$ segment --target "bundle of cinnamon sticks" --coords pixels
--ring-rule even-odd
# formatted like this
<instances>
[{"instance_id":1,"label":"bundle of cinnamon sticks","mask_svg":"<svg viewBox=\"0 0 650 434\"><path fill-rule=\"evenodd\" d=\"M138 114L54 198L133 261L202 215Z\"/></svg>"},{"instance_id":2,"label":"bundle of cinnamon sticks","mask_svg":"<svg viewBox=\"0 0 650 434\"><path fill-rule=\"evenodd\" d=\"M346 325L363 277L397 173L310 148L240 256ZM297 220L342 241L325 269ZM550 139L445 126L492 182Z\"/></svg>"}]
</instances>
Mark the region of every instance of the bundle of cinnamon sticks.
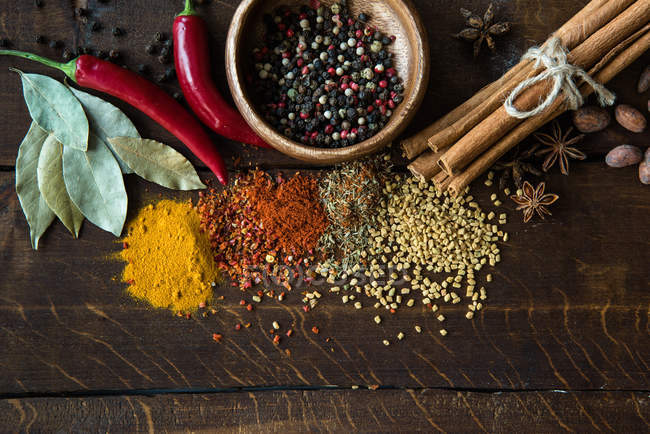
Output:
<instances>
[{"instance_id":1,"label":"bundle of cinnamon sticks","mask_svg":"<svg viewBox=\"0 0 650 434\"><path fill-rule=\"evenodd\" d=\"M509 116L502 103L521 81L543 72L543 67L537 68L533 60L522 60L499 79L482 89L471 98L417 134L404 140L401 144L407 157L414 160L408 167L414 175L424 180L433 180L437 187L457 196L475 179L488 169L503 155L540 127L566 111L565 96L562 92L543 113L524 119ZM568 63L583 69L599 83L605 84L642 55L650 46L650 0L593 0L551 36L558 39L568 52ZM552 82L549 78L526 89L513 101L519 111L526 111L536 106L551 90ZM578 83L581 95L586 96L593 92L593 88L583 83Z\"/></svg>"}]
</instances>

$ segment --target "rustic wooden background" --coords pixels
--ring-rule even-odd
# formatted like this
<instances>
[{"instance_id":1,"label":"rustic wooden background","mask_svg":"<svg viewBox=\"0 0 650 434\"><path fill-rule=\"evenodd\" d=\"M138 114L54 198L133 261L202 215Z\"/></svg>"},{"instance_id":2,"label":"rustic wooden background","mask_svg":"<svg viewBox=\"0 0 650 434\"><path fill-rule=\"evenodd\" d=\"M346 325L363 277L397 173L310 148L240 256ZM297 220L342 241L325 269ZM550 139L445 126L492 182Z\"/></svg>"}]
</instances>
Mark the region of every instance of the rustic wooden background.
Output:
<instances>
[{"instance_id":1,"label":"rustic wooden background","mask_svg":"<svg viewBox=\"0 0 650 434\"><path fill-rule=\"evenodd\" d=\"M602 133L588 136L582 146L590 158L572 165L570 177L561 176L556 167L548 177L548 188L561 196L548 220L524 225L507 200L509 242L502 247L503 263L495 271L487 308L469 322L460 308L445 306L447 337L440 337L438 321L420 307L404 311L375 326L371 307L357 311L333 298L306 315L295 292L284 303L264 302L251 313L238 306L241 294L230 288L219 288L216 294L225 296L217 315L189 320L151 309L126 297L123 285L115 281L121 265L109 257L121 247L112 236L86 223L79 240L73 240L59 222L46 234L37 253L30 249L28 230L14 190L14 164L18 146L30 123L17 76L7 70L8 66L63 77L37 65L11 58L0 58L0 371L0 431L143 431L193 429L232 431L392 431L597 431L642 432L650 430L650 290L650 190L639 183L635 168L609 170L603 163L604 154L615 145L627 143L649 146L649 133L633 135L615 126ZM542 41L587 1L539 0L497 1L497 16L515 21L511 34L497 41L498 52L472 60L471 47L448 37L462 27L459 6L483 12L489 0L413 0L428 27L434 65L424 106L407 133L412 133L442 115L513 65L529 45ZM36 34L63 41L66 47L119 48L126 66L149 63L158 74L165 69L143 51L155 31L169 33L174 15L182 8L182 1L136 0L43 0L41 9L31 1L0 1L0 37L10 39L15 47L55 57L62 51L35 44ZM303 164L274 152L247 149L214 136L233 170L252 165L289 171L305 168ZM226 90L222 58L226 29L238 0L223 0L200 7L212 30L216 81ZM621 101L643 108L649 95L635 94L637 76L650 59L648 53L609 85ZM197 197L165 190L128 176L130 212L158 197ZM180 148L180 143L136 110L116 102L137 124L142 135L164 141ZM294 325L297 333L278 348L266 332L273 320ZM73 14L76 6L88 7L104 29L94 33ZM485 208L490 209L488 189L479 183L473 193ZM403 331L408 335L403 342L385 348L380 341ZM126 30L126 36L115 39L109 33L114 24ZM235 322L252 322L252 328L234 332ZM224 334L223 344L210 340L213 332ZM395 148L393 155L400 171L405 165ZM416 321L425 329L420 336L411 331ZM318 326L322 333L313 336L311 326ZM177 84L163 85L172 92Z\"/></svg>"}]
</instances>

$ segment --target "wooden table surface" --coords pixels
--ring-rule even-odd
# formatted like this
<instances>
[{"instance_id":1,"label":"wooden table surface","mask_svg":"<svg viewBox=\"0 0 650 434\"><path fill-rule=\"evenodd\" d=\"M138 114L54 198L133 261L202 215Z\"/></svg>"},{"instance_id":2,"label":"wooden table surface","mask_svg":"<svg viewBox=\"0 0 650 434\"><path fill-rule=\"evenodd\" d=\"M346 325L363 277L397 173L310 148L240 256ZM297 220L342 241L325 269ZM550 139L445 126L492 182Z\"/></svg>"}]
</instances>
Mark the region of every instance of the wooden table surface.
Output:
<instances>
[{"instance_id":1,"label":"wooden table surface","mask_svg":"<svg viewBox=\"0 0 650 434\"><path fill-rule=\"evenodd\" d=\"M46 430L101 431L209 430L257 432L268 431L580 431L648 432L650 428L650 217L650 189L637 181L636 167L616 170L604 166L603 155L615 145L626 143L649 146L649 134L631 134L616 126L584 139L588 160L572 163L570 177L561 176L556 167L548 177L548 189L560 195L551 219L526 225L507 202L509 240L502 248L503 263L495 270L487 307L472 321L465 320L462 308L443 306L450 334L442 339L436 319L421 308L402 310L377 327L372 307L356 311L333 297L307 314L302 311L299 293L291 293L285 303L263 302L251 313L237 305L243 295L231 287L218 288L217 294L226 296L215 316L182 319L162 310L153 310L125 296L124 286L115 280L122 265L109 257L121 247L115 238L86 222L79 240L73 240L59 222L48 231L38 252L31 251L27 226L15 193L14 168L18 146L30 123L18 77L6 69L10 66L63 78L60 74L15 58L0 58L0 372L0 431ZM434 64L425 103L407 133L413 133L449 110L516 63L526 49L544 38L582 7L586 0L517 0L496 2L498 16L515 21L511 34L497 40L497 54L486 52L474 62L470 46L448 37L462 27L459 6L483 12L488 0L413 0L427 25ZM36 33L64 41L66 47L119 48L126 66L149 63L158 74L164 69L143 50L156 31L169 33L173 17L182 7L181 1L139 0L44 0L40 10L33 1L0 1L0 37L11 39L14 47L56 57L61 52L35 43ZM303 164L272 151L249 150L215 136L233 170L256 164L268 169L307 170ZM220 86L226 90L222 55L226 31L237 0L218 0L199 9L209 22L213 40L215 75ZM635 93L637 76L650 59L647 54L609 84L621 101L643 108L649 96ZM130 216L144 203L159 197L196 198L196 193L174 193L127 175ZM135 122L143 136L163 140L187 154L178 141L136 110L116 102ZM274 320L295 326L297 333L277 348L266 331ZM74 14L74 6L89 7L104 29L93 33ZM404 341L384 348L380 341L418 322L424 327L421 336L409 331ZM484 208L490 208L488 189L479 182L472 191ZM127 34L118 40L110 35L113 24L122 27ZM235 333L235 322L250 321L253 327ZM215 331L225 336L221 345L210 340ZM404 162L394 148L397 170L403 170ZM170 92L178 88L175 83L164 85ZM204 178L213 179L205 169L199 169ZM320 327L320 335L310 333L313 326Z\"/></svg>"}]
</instances>

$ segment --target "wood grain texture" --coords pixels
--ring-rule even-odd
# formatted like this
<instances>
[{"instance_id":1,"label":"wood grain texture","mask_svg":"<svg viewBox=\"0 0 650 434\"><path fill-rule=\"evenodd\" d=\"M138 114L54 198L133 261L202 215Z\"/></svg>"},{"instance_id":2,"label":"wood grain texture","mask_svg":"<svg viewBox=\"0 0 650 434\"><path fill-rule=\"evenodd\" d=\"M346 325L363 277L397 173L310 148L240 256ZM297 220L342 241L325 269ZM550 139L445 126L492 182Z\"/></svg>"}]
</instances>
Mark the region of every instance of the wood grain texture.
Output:
<instances>
[{"instance_id":1,"label":"wood grain texture","mask_svg":"<svg viewBox=\"0 0 650 434\"><path fill-rule=\"evenodd\" d=\"M30 250L27 226L15 195L13 168L18 146L30 123L17 78L6 71L8 66L54 75L42 67L14 59L0 58L0 297L0 397L11 398L0 401L0 430L50 431L59 426L84 431L149 431L149 427L178 430L188 424L202 430L246 431L373 430L436 431L432 422L447 431L507 431L508 427L544 432L565 430L647 432L650 353L650 228L645 224L650 207L650 192L638 183L635 168L607 170L601 157L621 142L647 146L647 134L633 135L617 125L587 137L581 147L589 156L588 161L572 164L570 178L552 172L547 189L560 195L549 220L524 226L506 199L510 240L502 249L503 262L494 275L486 310L467 322L461 308L445 306L447 338L440 337L438 321L419 307L403 311L376 326L372 307L356 311L331 297L307 315L301 310L298 292L291 293L284 304L265 301L250 313L238 306L243 294L231 288L218 288L217 294L226 296L214 317L185 319L150 309L126 296L123 285L114 280L122 265L109 257L121 248L113 237L87 223L75 241L58 222L44 237L38 253ZM482 12L490 1L413 0L427 28L432 57L444 60L433 65L425 102L403 135L411 135L453 108L515 64L529 45L542 41L586 2L515 0L497 3L497 18L514 20L513 32L497 41L497 53L472 60L471 46L449 38L463 26L459 6ZM33 43L34 33L101 49L119 48L125 65L150 64L158 75L166 68L143 51L156 31L168 32L181 4L151 0L74 1L46 0L41 11L28 2L0 1L0 36L12 39L15 47L56 57L56 51ZM228 94L223 60L226 30L239 0L218 0L199 8L213 30L213 69L219 90ZM248 148L213 136L232 168L260 164L265 168L300 168L306 165L279 153ZM144 204L162 197L188 198L196 194L170 192L127 175L130 217ZM648 95L637 95L633 86L649 59L648 54L609 84L621 101L643 108ZM136 110L108 97L129 115L143 135L169 143L189 155L179 142ZM272 322L295 325L295 335L276 348L267 332ZM105 28L95 33L73 16L74 5L88 6ZM203 394L199 391L262 386L280 387L287 390ZM39 399L31 396L67 393L96 394L102 390L118 396ZM376 391L321 390L324 385L398 387ZM127 393L167 389L193 392L148 398ZM480 182L472 191L484 208L490 209L488 190ZM393 339L400 330L407 335L404 341L384 348L381 339ZM126 36L117 40L109 34L112 24L124 28ZM393 159L401 171L407 170L396 146ZM251 321L251 328L235 332L234 323ZM214 331L225 335L222 345L210 340ZM411 332L416 321L424 328L422 336ZM319 390L294 391L291 386L310 386ZM170 91L178 90L176 83L163 84ZM319 326L321 334L311 334L311 326Z\"/></svg>"},{"instance_id":2,"label":"wood grain texture","mask_svg":"<svg viewBox=\"0 0 650 434\"><path fill-rule=\"evenodd\" d=\"M389 48L394 55L394 65L404 83L404 100L394 111L388 123L377 134L357 144L341 148L320 148L301 144L278 133L259 112L254 96L255 89L250 89L245 79L254 69L254 63L250 61L252 50L263 45L264 27L263 16L272 12L281 5L286 4L285 0L244 0L237 9L231 23L226 43L226 68L229 85L239 110L252 128L269 144L283 153L313 164L327 165L356 159L384 148L396 138L412 120L424 97L429 75L429 48L426 29L417 11L409 0L386 0L381 2L364 0L349 0L348 5L351 12L355 16L363 12L369 15L368 24L382 30L384 34L396 36L396 41ZM297 6L310 3L306 0L288 2ZM323 5L331 5L335 0L323 1Z\"/></svg>"},{"instance_id":3,"label":"wood grain texture","mask_svg":"<svg viewBox=\"0 0 650 434\"><path fill-rule=\"evenodd\" d=\"M266 391L217 394L185 394L146 396L139 395L72 398L37 398L0 400L0 422L4 428L16 431L119 432L194 431L255 433L264 432L486 432L496 433L527 432L637 432L650 429L650 400L645 393L623 392L567 393L557 392L505 393L501 394L461 392L434 390L386 390L370 391L361 389L322 391Z\"/></svg>"},{"instance_id":4,"label":"wood grain texture","mask_svg":"<svg viewBox=\"0 0 650 434\"><path fill-rule=\"evenodd\" d=\"M331 295L310 313L303 313L298 292L291 292L284 303L265 301L248 313L238 302L251 297L229 287L216 290L226 300L217 304L218 314L207 318L182 319L160 310L152 310L124 296L124 286L111 279L120 273L121 264L108 258L121 247L112 236L87 224L76 242L57 224L43 239L38 253L31 252L25 222L15 197L12 173L1 174L0 252L4 277L0 283L0 362L3 371L0 390L7 393L205 387L378 384L388 386L527 390L531 389L646 390L650 362L649 309L650 256L648 227L640 224L648 213L648 191L635 180L635 169L607 170L602 163L584 163L573 166L571 177L551 177L548 189L561 195L551 219L525 226L509 201L503 209L510 216L506 228L511 238L502 248L503 263L494 271L487 306L472 322L464 319L464 305L442 305L448 337L439 336L440 323L422 307L404 308L377 327L371 319L378 313L370 306L358 311ZM127 176L131 214L148 201L161 197L193 197L197 194L170 193ZM293 327L296 333L275 347L268 332L273 321ZM486 210L492 209L487 188L477 186L473 192ZM215 344L210 337L215 332L224 334L223 345ZM236 332L233 326L250 321L253 327ZM407 338L399 344L394 337L402 330ZM415 323L424 327L421 336L412 331ZM394 342L389 348L380 344L386 337ZM312 326L320 327L320 335L311 333ZM617 201L604 193L616 191Z\"/></svg>"}]
</instances>

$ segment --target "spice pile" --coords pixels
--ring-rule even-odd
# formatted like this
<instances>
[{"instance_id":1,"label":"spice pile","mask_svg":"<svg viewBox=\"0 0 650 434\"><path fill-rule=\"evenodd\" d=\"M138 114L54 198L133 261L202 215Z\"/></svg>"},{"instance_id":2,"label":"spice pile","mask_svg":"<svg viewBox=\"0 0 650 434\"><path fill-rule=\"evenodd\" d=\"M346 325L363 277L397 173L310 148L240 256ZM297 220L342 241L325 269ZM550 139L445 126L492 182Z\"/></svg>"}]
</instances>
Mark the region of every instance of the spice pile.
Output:
<instances>
[{"instance_id":1,"label":"spice pile","mask_svg":"<svg viewBox=\"0 0 650 434\"><path fill-rule=\"evenodd\" d=\"M325 256L330 258L328 262L339 269L348 270L360 260L361 252L367 249L370 242L370 229L375 223L378 210L384 197L384 182L389 170L388 162L391 156L387 155L383 157L373 157L366 160L347 163L336 169L327 173L320 182L320 196L331 224L321 238L319 245Z\"/></svg>"},{"instance_id":2,"label":"spice pile","mask_svg":"<svg viewBox=\"0 0 650 434\"><path fill-rule=\"evenodd\" d=\"M393 56L385 48L395 40L394 36L388 36L365 24L369 19L364 13L354 19L347 7L345 0L341 0L330 7L301 7L297 14L286 7L280 7L273 14L265 17L267 27L264 46L253 51L256 73L253 78L253 85L259 98L258 102L266 118L276 129L289 138L311 145L334 148L343 147L362 141L374 135L388 122L394 108L402 102L404 86L393 65Z\"/></svg>"},{"instance_id":3,"label":"spice pile","mask_svg":"<svg viewBox=\"0 0 650 434\"><path fill-rule=\"evenodd\" d=\"M212 298L212 288L219 280L219 270L212 258L212 252L208 238L200 231L200 219L189 202L181 203L165 200L153 205L147 205L129 225L127 236L123 240L123 249L119 255L126 263L121 279L128 284L128 293L134 297L146 301L156 308L168 308L176 312L190 312L208 303Z\"/></svg>"},{"instance_id":4,"label":"spice pile","mask_svg":"<svg viewBox=\"0 0 650 434\"><path fill-rule=\"evenodd\" d=\"M312 177L298 173L287 181L279 174L275 181L262 171L256 170L236 178L233 188L220 192L211 189L209 193L201 193L197 209L201 217L201 228L208 233L218 266L229 274L235 286L246 289L262 282L266 275L276 278L278 284L290 289L290 281L300 273L298 266L309 267L313 261L314 250L328 224L326 215L319 201L317 181Z\"/></svg>"},{"instance_id":5,"label":"spice pile","mask_svg":"<svg viewBox=\"0 0 650 434\"><path fill-rule=\"evenodd\" d=\"M339 276L345 283L329 290L340 295L343 303L353 302L355 309L363 309L362 294L371 299L375 309L386 309L393 315L403 303L412 308L416 304L415 292L421 293L421 302L432 312L437 312L441 302L456 304L463 302L463 290L467 305L466 318L472 319L475 311L482 309L488 294L484 284L479 283L477 274L486 266L494 267L501 260L498 242L508 241L508 234L503 232L492 222L496 216L494 212L485 214L471 196L454 197L436 190L432 184L420 183L412 177L405 180L398 174L385 183L383 192L386 196L380 207L376 225L369 228L371 238L369 248L361 252L361 260L346 273ZM331 284L337 277L337 271L325 262L316 271ZM320 297L316 292L306 294L303 302L314 307ZM506 222L505 213L498 216L499 225ZM484 280L489 283L493 277L487 273ZM442 323L445 319L444 315L438 314L437 318ZM404 339L404 332L399 332L397 340ZM379 324L383 319L378 315L374 320ZM447 335L446 329L440 328L440 334ZM384 345L390 345L390 340L383 340ZM433 278L433 274L439 275L439 279Z\"/></svg>"}]
</instances>

